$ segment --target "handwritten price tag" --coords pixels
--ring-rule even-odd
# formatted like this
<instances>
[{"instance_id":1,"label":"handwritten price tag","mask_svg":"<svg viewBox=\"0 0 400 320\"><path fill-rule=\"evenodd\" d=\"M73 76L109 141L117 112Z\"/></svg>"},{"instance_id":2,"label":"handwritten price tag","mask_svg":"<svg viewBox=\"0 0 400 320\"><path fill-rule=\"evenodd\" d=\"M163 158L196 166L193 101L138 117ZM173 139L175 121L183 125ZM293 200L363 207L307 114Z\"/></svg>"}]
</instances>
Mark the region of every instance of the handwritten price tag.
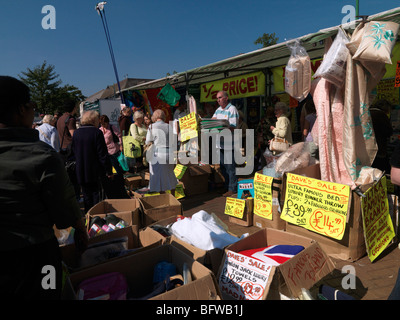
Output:
<instances>
[{"instance_id":1,"label":"handwritten price tag","mask_svg":"<svg viewBox=\"0 0 400 320\"><path fill-rule=\"evenodd\" d=\"M182 142L193 138L198 136L198 134L197 127L198 129L197 122L196 113L193 112L179 119L180 130L181 136L181 140Z\"/></svg>"},{"instance_id":2,"label":"handwritten price tag","mask_svg":"<svg viewBox=\"0 0 400 320\"><path fill-rule=\"evenodd\" d=\"M225 214L241 219L243 218L245 207L245 201L244 199L240 199L227 197L226 200L225 210Z\"/></svg>"},{"instance_id":3,"label":"handwritten price tag","mask_svg":"<svg viewBox=\"0 0 400 320\"><path fill-rule=\"evenodd\" d=\"M349 186L292 174L287 174L287 183L286 188L285 201L281 216L281 219L313 231L339 240L343 238L349 208L350 198L350 188Z\"/></svg>"},{"instance_id":4,"label":"handwritten price tag","mask_svg":"<svg viewBox=\"0 0 400 320\"><path fill-rule=\"evenodd\" d=\"M272 220L272 187L273 177L271 177L257 173L256 172L254 179L254 189L255 193L254 202L254 214L267 219Z\"/></svg>"},{"instance_id":5,"label":"handwritten price tag","mask_svg":"<svg viewBox=\"0 0 400 320\"><path fill-rule=\"evenodd\" d=\"M181 179L183 176L187 168L187 167L180 164L177 164L174 169L174 172L177 179Z\"/></svg>"}]
</instances>

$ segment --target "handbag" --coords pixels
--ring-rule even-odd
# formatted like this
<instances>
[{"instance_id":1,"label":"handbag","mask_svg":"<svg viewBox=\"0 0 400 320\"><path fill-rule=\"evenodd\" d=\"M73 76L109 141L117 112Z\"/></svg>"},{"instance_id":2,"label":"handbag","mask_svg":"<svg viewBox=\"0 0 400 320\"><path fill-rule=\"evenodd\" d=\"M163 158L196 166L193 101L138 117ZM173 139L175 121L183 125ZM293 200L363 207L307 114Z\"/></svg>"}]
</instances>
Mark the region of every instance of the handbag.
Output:
<instances>
[{"instance_id":1,"label":"handbag","mask_svg":"<svg viewBox=\"0 0 400 320\"><path fill-rule=\"evenodd\" d=\"M269 151L283 152L289 149L289 142L284 138L275 137L271 140L269 148L271 150Z\"/></svg>"},{"instance_id":2,"label":"handbag","mask_svg":"<svg viewBox=\"0 0 400 320\"><path fill-rule=\"evenodd\" d=\"M129 135L125 136L124 135L122 139L123 145L123 152L125 156L125 157L132 158L137 158L141 156L142 155L140 143L129 133Z\"/></svg>"},{"instance_id":3,"label":"handbag","mask_svg":"<svg viewBox=\"0 0 400 320\"><path fill-rule=\"evenodd\" d=\"M126 158L123 152L120 152L119 156L117 158L120 165L124 171L129 171L129 166Z\"/></svg>"}]
</instances>

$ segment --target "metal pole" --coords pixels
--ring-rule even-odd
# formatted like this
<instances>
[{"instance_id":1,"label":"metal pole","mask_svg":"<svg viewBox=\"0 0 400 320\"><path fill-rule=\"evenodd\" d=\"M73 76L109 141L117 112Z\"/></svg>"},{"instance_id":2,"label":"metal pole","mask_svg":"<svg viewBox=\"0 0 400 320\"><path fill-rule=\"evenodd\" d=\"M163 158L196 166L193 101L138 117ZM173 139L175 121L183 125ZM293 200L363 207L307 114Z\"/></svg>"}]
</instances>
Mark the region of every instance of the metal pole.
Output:
<instances>
[{"instance_id":1,"label":"metal pole","mask_svg":"<svg viewBox=\"0 0 400 320\"><path fill-rule=\"evenodd\" d=\"M359 0L356 0L356 17L359 16Z\"/></svg>"}]
</instances>

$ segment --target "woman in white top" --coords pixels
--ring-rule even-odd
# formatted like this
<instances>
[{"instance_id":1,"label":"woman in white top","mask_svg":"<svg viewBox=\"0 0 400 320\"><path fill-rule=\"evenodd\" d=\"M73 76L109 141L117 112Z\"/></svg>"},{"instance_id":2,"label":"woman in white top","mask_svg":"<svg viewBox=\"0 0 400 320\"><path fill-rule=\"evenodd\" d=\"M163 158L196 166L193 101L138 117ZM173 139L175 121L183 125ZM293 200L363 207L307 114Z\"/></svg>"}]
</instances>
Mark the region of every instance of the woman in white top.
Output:
<instances>
[{"instance_id":1,"label":"woman in white top","mask_svg":"<svg viewBox=\"0 0 400 320\"><path fill-rule=\"evenodd\" d=\"M154 155L151 160L150 158L149 165L150 178L149 185L150 192L158 192L163 193L168 190L173 191L178 183L178 181L173 170L175 166L171 158L171 162L170 164L168 155L169 151L169 130L172 130L169 124L165 123L166 115L161 109L156 109L152 116L153 123L148 128L146 139L146 144L152 142L154 145Z\"/></svg>"},{"instance_id":2,"label":"woman in white top","mask_svg":"<svg viewBox=\"0 0 400 320\"><path fill-rule=\"evenodd\" d=\"M55 127L56 119L51 115L45 115L43 119L43 124L35 128L39 131L39 136L40 140L48 144L54 148L58 153L60 149L60 144L58 132L56 128Z\"/></svg>"}]
</instances>

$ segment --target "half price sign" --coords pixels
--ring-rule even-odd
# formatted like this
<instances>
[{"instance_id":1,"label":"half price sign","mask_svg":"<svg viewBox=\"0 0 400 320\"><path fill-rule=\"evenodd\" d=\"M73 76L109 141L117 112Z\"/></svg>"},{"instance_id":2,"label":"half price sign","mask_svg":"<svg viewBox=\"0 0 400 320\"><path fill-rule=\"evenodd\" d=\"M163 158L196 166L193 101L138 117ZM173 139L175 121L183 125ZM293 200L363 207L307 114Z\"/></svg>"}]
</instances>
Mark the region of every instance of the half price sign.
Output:
<instances>
[{"instance_id":1,"label":"half price sign","mask_svg":"<svg viewBox=\"0 0 400 320\"><path fill-rule=\"evenodd\" d=\"M349 209L350 197L350 187L346 185L330 182L320 180L288 173L286 187L285 200L281 216L281 219L315 232L335 239L342 240L344 233Z\"/></svg>"}]
</instances>

